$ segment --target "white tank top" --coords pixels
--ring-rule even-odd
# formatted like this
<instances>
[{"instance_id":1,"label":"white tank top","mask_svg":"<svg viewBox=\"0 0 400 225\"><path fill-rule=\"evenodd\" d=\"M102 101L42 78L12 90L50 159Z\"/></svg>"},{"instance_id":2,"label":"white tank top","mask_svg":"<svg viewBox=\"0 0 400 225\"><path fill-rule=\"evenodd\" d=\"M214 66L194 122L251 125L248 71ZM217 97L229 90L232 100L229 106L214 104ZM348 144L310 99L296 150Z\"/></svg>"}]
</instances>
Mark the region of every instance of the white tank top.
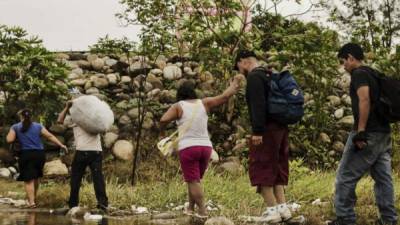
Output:
<instances>
[{"instance_id":1,"label":"white tank top","mask_svg":"<svg viewBox=\"0 0 400 225\"><path fill-rule=\"evenodd\" d=\"M201 100L197 100L195 101L182 101L178 102L183 111L182 116L177 122L179 133L179 138L180 136L178 148L180 150L193 146L204 146L213 147L208 133L208 116L205 108ZM185 128L187 123L190 123L192 119L191 127ZM197 110L195 117L192 121L193 114ZM195 105L199 104L199 106Z\"/></svg>"}]
</instances>

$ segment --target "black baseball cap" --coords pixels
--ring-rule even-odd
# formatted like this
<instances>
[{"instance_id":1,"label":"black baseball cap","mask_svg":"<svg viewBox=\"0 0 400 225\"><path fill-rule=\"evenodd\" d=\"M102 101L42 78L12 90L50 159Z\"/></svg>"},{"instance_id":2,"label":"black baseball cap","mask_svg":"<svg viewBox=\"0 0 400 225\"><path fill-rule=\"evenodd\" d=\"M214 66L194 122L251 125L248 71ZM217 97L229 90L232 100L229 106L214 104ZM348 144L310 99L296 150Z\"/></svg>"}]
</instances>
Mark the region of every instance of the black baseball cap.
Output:
<instances>
[{"instance_id":1,"label":"black baseball cap","mask_svg":"<svg viewBox=\"0 0 400 225\"><path fill-rule=\"evenodd\" d=\"M236 70L238 70L237 63L242 59L246 58L253 57L257 58L256 53L255 55L254 51L248 50L239 50L237 53L235 60L233 69Z\"/></svg>"}]
</instances>

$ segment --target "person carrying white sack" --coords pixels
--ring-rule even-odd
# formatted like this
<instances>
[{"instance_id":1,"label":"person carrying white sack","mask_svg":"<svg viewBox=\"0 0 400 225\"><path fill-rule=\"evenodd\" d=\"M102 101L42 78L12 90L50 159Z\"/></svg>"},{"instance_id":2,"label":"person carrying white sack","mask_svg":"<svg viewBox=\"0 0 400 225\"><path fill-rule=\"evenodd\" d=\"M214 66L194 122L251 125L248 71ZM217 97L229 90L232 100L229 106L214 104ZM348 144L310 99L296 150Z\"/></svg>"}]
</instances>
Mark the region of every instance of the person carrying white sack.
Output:
<instances>
[{"instance_id":1,"label":"person carrying white sack","mask_svg":"<svg viewBox=\"0 0 400 225\"><path fill-rule=\"evenodd\" d=\"M79 192L83 176L87 167L90 167L97 203L97 208L107 212L108 206L108 200L106 192L106 187L102 170L102 158L103 160L102 151L101 138L99 133L95 134L87 132L87 131L73 121L72 117L66 118L74 101L68 101L65 106L64 110L59 114L58 123L64 124L73 128L76 149L71 168L71 178L70 183L71 189L68 204L71 209L79 205Z\"/></svg>"}]
</instances>

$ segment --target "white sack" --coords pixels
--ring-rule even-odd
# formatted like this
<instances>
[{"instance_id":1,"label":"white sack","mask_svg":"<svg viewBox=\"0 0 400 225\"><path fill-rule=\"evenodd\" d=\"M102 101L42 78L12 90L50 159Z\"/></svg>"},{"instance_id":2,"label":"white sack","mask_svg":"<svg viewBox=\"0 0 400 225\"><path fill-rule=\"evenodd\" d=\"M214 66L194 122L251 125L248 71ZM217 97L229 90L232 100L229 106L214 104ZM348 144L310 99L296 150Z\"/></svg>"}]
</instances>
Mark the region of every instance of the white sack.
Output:
<instances>
[{"instance_id":1,"label":"white sack","mask_svg":"<svg viewBox=\"0 0 400 225\"><path fill-rule=\"evenodd\" d=\"M69 111L72 118L73 122L89 133L96 134L105 132L110 129L114 121L114 115L109 105L95 96L89 95L84 95L73 100L73 104Z\"/></svg>"}]
</instances>

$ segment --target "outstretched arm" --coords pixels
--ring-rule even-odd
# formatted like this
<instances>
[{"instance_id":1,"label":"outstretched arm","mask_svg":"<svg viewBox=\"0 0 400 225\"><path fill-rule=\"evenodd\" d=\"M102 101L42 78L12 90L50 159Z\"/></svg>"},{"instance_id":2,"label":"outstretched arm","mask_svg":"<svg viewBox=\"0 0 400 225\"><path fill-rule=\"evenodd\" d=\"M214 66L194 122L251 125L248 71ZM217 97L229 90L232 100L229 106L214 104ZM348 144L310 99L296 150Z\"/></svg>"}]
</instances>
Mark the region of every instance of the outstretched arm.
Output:
<instances>
[{"instance_id":1,"label":"outstretched arm","mask_svg":"<svg viewBox=\"0 0 400 225\"><path fill-rule=\"evenodd\" d=\"M42 136L43 136L50 141L56 144L61 148L63 148L67 153L68 151L67 147L63 144L51 133L44 127L43 127L41 131Z\"/></svg>"},{"instance_id":2,"label":"outstretched arm","mask_svg":"<svg viewBox=\"0 0 400 225\"><path fill-rule=\"evenodd\" d=\"M239 89L240 80L242 79L242 76L238 76L238 75L230 82L230 86L221 94L217 96L213 97L204 98L203 101L203 103L206 108L207 112L208 112L214 107L221 105L225 103L235 94L236 94Z\"/></svg>"}]
</instances>

